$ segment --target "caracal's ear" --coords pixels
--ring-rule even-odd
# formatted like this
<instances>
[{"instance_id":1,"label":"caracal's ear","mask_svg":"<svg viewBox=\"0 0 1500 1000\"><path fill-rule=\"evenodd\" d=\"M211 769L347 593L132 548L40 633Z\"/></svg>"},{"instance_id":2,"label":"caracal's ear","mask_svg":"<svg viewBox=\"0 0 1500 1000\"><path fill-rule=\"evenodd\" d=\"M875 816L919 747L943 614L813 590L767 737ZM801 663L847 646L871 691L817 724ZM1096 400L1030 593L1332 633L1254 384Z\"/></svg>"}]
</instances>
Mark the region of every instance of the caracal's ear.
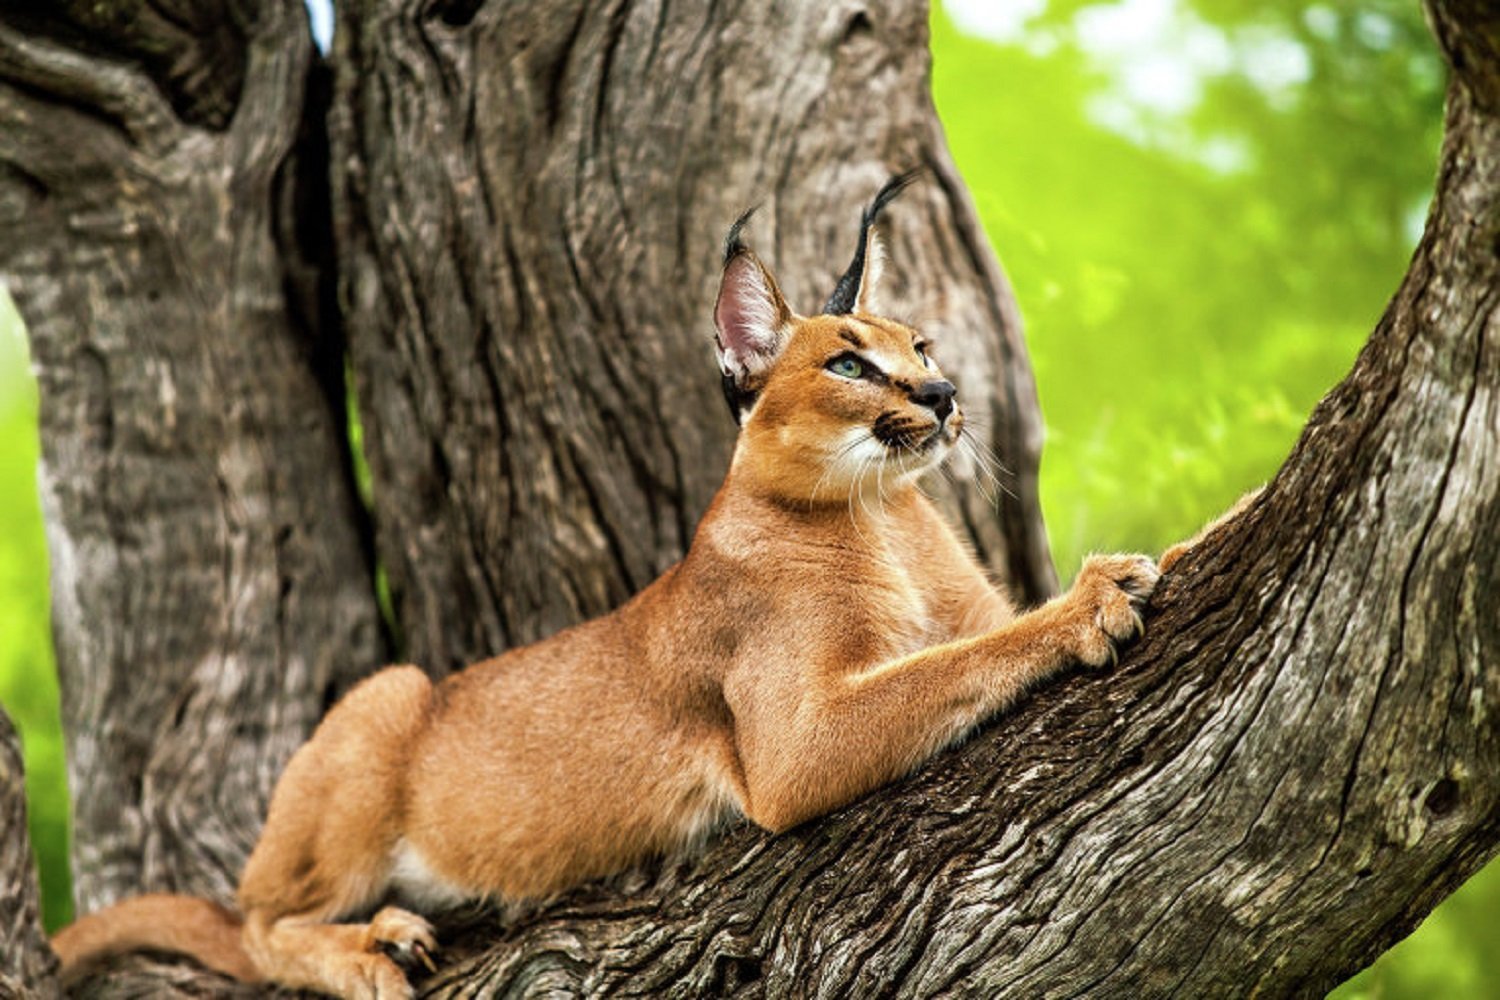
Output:
<instances>
[{"instance_id":1,"label":"caracal's ear","mask_svg":"<svg viewBox=\"0 0 1500 1000\"><path fill-rule=\"evenodd\" d=\"M776 360L788 339L793 318L771 273L743 243L740 233L754 209L741 215L729 231L724 250L724 268L714 313L717 335L716 340L724 394L736 423L740 423L753 404L764 377Z\"/></svg>"},{"instance_id":2,"label":"caracal's ear","mask_svg":"<svg viewBox=\"0 0 1500 1000\"><path fill-rule=\"evenodd\" d=\"M883 269L884 259L883 247L874 226L879 213L906 187L920 175L921 167L890 178L880 190L873 201L863 212L857 248L850 266L840 278L823 311L830 315L848 314L857 311L869 314L877 313L876 289Z\"/></svg>"}]
</instances>

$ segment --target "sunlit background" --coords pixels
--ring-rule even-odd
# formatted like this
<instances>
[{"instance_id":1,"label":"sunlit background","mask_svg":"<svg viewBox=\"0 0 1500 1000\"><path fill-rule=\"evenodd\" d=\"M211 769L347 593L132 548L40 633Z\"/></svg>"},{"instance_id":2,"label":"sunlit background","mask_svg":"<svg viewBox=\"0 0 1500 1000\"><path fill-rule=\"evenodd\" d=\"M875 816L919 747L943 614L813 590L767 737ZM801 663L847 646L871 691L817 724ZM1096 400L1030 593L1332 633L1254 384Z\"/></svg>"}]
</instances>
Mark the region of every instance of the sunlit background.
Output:
<instances>
[{"instance_id":1,"label":"sunlit background","mask_svg":"<svg viewBox=\"0 0 1500 1000\"><path fill-rule=\"evenodd\" d=\"M1292 0L1054 0L948 0L932 17L935 98L951 147L1020 301L1048 432L1042 476L1043 503L1059 572L1068 579L1084 553L1096 549L1161 550L1274 473L1317 399L1346 372L1405 270L1431 195L1439 134L1444 71L1415 0L1309 3ZM0 295L0 701L24 734L34 841L42 869L48 925L58 926L69 914L63 762L47 618L45 550L36 497L36 398L19 319ZM1490 866L1430 917L1418 932L1338 992L1339 999L1500 996L1500 866ZM334 27L326 2L311 0L313 34L325 49Z\"/></svg>"}]
</instances>

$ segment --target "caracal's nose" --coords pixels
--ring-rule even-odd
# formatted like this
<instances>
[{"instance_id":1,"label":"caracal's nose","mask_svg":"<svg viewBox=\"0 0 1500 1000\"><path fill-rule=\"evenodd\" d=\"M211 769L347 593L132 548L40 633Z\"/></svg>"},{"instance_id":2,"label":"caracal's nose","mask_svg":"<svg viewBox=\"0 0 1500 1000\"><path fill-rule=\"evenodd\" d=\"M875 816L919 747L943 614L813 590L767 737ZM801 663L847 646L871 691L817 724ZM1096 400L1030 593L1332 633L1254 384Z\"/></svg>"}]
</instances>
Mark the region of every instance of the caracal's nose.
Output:
<instances>
[{"instance_id":1,"label":"caracal's nose","mask_svg":"<svg viewBox=\"0 0 1500 1000\"><path fill-rule=\"evenodd\" d=\"M913 403L931 408L939 420L943 421L953 412L956 389L954 385L945 379L927 380L920 384L910 393L909 398Z\"/></svg>"}]
</instances>

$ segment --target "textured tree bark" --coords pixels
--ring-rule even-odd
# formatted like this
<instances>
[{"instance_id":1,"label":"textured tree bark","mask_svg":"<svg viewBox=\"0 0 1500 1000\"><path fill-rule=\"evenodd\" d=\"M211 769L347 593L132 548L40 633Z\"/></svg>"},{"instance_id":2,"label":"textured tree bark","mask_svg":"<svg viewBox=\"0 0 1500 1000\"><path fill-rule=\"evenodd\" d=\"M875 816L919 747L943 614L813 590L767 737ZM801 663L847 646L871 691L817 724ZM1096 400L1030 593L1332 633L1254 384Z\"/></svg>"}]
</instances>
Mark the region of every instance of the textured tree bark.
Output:
<instances>
[{"instance_id":1,"label":"textured tree bark","mask_svg":"<svg viewBox=\"0 0 1500 1000\"><path fill-rule=\"evenodd\" d=\"M36 871L27 831L25 787L19 739L7 715L0 710L0 943L0 997L50 997L59 995L56 979L56 958L48 947L42 928Z\"/></svg>"},{"instance_id":2,"label":"textured tree bark","mask_svg":"<svg viewBox=\"0 0 1500 1000\"><path fill-rule=\"evenodd\" d=\"M154 5L122 1L5 6L0 21L0 266L31 332L42 401L43 489L52 564L54 623L74 807L76 896L82 911L146 889L176 889L228 900L280 768L338 691L384 659L372 579L349 470L342 398L342 350L328 321L332 289L317 287L318 255L327 256L326 227L306 211L304 182L327 169L317 134L322 108L308 102L311 46L300 1Z\"/></svg>"},{"instance_id":3,"label":"textured tree bark","mask_svg":"<svg viewBox=\"0 0 1500 1000\"><path fill-rule=\"evenodd\" d=\"M730 5L647 2L492 4L373 0L342 5L331 132L341 285L375 490L379 548L411 659L438 674L609 610L678 559L726 468L735 430L722 402L711 346L711 311L726 228L748 205L762 205L749 233L799 312L817 311L853 252L860 208L895 170L925 164L933 179L912 189L890 212L890 301L936 337L946 369L960 373L966 410L1005 466L998 518L981 493L983 471L961 460L954 469L959 488L939 487L945 507L1001 578L1028 601L1056 588L1037 502L1038 411L1014 305L946 150L929 96L925 4L908 0L832 4Z\"/></svg>"},{"instance_id":4,"label":"textured tree bark","mask_svg":"<svg viewBox=\"0 0 1500 1000\"><path fill-rule=\"evenodd\" d=\"M460 915L449 922L432 995L590 994L677 995L1316 995L1371 960L1492 854L1500 837L1500 297L1500 13L1479 0L1434 0L1434 25L1455 67L1438 197L1407 278L1349 377L1319 406L1294 453L1261 499L1176 566L1157 597L1147 636L1114 673L1065 681L914 776L834 815L774 838L741 826L706 849L522 913ZM814 307L848 251L828 234L865 194L837 169L865 148L819 116L844 105L869 136L920 82L894 46L921 22L895 9L835 5L772 32L750 12L720 24L714 9L591 8L554 26L515 8L456 4L348 9L333 123L341 281L371 443L381 540L410 646L442 671L480 643L506 644L610 603L681 545L722 458L712 377L664 346L685 343L712 280L713 239L754 188L767 194L761 245L801 307ZM929 200L959 189L939 184L894 214L897 290L915 304L925 281L945 282L925 233L945 247L982 247L976 233ZM188 968L134 957L84 994L201 993L222 983ZM791 76L768 69L767 34L806 56ZM990 291L1001 289L982 249L953 251ZM890 168L929 133L914 127L882 149ZM972 350L956 332L960 371L1001 354ZM538 136L516 124L564 108ZM684 151L681 163L654 162L660 147ZM803 70L830 93L801 93ZM557 526L543 530L547 502L560 505Z\"/></svg>"}]
</instances>

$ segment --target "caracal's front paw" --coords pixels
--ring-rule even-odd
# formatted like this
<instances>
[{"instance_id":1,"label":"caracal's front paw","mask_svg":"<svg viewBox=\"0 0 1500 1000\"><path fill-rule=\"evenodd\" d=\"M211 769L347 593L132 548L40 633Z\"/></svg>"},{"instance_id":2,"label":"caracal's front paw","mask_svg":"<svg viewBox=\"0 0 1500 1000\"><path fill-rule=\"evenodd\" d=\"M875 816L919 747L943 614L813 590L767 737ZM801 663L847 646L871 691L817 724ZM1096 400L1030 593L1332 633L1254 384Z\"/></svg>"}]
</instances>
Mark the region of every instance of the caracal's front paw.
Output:
<instances>
[{"instance_id":1,"label":"caracal's front paw","mask_svg":"<svg viewBox=\"0 0 1500 1000\"><path fill-rule=\"evenodd\" d=\"M1173 566L1194 547L1195 539L1174 544L1166 549L1158 560L1158 569L1164 574L1170 571Z\"/></svg>"},{"instance_id":2,"label":"caracal's front paw","mask_svg":"<svg viewBox=\"0 0 1500 1000\"><path fill-rule=\"evenodd\" d=\"M1117 647L1139 636L1145 628L1139 612L1156 587L1160 573L1154 560L1142 555L1090 556L1085 562L1066 600L1078 617L1073 632L1076 657L1088 666L1100 667L1117 661Z\"/></svg>"}]
</instances>

